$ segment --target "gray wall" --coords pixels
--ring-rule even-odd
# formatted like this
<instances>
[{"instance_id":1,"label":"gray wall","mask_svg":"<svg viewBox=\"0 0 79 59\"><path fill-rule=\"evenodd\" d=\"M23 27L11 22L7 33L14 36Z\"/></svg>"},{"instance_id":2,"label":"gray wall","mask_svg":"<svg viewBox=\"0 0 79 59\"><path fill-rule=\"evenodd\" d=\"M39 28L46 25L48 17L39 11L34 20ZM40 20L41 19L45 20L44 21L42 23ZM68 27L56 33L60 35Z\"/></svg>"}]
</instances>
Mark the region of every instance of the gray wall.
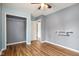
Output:
<instances>
[{"instance_id":1,"label":"gray wall","mask_svg":"<svg viewBox=\"0 0 79 59\"><path fill-rule=\"evenodd\" d=\"M2 8L1 7L2 7L0 3L0 50L2 49Z\"/></svg>"},{"instance_id":2,"label":"gray wall","mask_svg":"<svg viewBox=\"0 0 79 59\"><path fill-rule=\"evenodd\" d=\"M13 16L14 17L10 16L7 16L7 43L9 44L10 43L14 43L24 41L26 41L26 24L27 26L26 21L27 21L26 18L21 17L17 17Z\"/></svg>"},{"instance_id":3,"label":"gray wall","mask_svg":"<svg viewBox=\"0 0 79 59\"><path fill-rule=\"evenodd\" d=\"M59 11L51 14L43 18L42 23L42 39L50 42L62 45L66 47L72 48L78 50L79 50L79 4L75 4L75 5L69 7ZM71 36L61 36L57 35L56 31L57 32L58 31L64 31L69 32L73 32L73 33L69 35Z\"/></svg>"}]
</instances>

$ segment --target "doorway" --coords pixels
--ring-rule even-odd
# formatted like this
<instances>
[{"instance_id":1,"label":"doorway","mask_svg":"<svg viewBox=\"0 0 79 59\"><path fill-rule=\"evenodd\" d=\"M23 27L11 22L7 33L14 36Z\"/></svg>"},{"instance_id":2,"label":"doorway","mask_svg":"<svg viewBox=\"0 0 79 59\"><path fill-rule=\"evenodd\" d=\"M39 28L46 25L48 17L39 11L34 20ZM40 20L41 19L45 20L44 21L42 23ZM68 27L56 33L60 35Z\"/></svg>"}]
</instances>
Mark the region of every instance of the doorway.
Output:
<instances>
[{"instance_id":1,"label":"doorway","mask_svg":"<svg viewBox=\"0 0 79 59\"><path fill-rule=\"evenodd\" d=\"M32 40L40 40L41 42L41 19L37 19L39 20L32 21Z\"/></svg>"},{"instance_id":2,"label":"doorway","mask_svg":"<svg viewBox=\"0 0 79 59\"><path fill-rule=\"evenodd\" d=\"M6 37L7 35L6 43L7 45L20 43L23 42L27 41L26 40L26 18L22 17L15 16L11 15L6 15Z\"/></svg>"}]
</instances>

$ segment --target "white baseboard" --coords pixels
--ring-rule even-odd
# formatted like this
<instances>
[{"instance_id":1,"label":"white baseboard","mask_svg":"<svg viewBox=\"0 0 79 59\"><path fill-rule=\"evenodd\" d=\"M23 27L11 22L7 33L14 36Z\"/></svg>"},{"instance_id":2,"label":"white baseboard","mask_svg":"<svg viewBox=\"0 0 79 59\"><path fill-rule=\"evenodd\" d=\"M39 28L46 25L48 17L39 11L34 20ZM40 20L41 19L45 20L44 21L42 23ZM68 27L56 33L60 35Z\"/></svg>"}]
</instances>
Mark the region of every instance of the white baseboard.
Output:
<instances>
[{"instance_id":1,"label":"white baseboard","mask_svg":"<svg viewBox=\"0 0 79 59\"><path fill-rule=\"evenodd\" d=\"M62 45L54 43L47 41L42 41L42 43L47 42L54 45L67 49L74 52L79 53L79 51L68 47L66 47Z\"/></svg>"},{"instance_id":2,"label":"white baseboard","mask_svg":"<svg viewBox=\"0 0 79 59\"><path fill-rule=\"evenodd\" d=\"M31 43L30 41L29 43L27 42L28 45L32 44Z\"/></svg>"},{"instance_id":3,"label":"white baseboard","mask_svg":"<svg viewBox=\"0 0 79 59\"><path fill-rule=\"evenodd\" d=\"M0 55L2 55L2 51L6 50L6 48L3 48L2 50L1 48Z\"/></svg>"},{"instance_id":4,"label":"white baseboard","mask_svg":"<svg viewBox=\"0 0 79 59\"><path fill-rule=\"evenodd\" d=\"M6 44L8 45L6 46L11 45L22 43L25 43L27 41L22 41L21 42L17 42ZM2 50L1 48L0 55L2 54L2 51L6 50L6 48L3 48ZM27 43L29 45L32 43Z\"/></svg>"},{"instance_id":5,"label":"white baseboard","mask_svg":"<svg viewBox=\"0 0 79 59\"><path fill-rule=\"evenodd\" d=\"M5 49L1 49L0 54L1 55L2 55L2 51L7 50Z\"/></svg>"},{"instance_id":6,"label":"white baseboard","mask_svg":"<svg viewBox=\"0 0 79 59\"><path fill-rule=\"evenodd\" d=\"M25 43L27 41L22 41L21 42L17 42L6 44L8 45L6 46L11 45L22 43Z\"/></svg>"}]
</instances>

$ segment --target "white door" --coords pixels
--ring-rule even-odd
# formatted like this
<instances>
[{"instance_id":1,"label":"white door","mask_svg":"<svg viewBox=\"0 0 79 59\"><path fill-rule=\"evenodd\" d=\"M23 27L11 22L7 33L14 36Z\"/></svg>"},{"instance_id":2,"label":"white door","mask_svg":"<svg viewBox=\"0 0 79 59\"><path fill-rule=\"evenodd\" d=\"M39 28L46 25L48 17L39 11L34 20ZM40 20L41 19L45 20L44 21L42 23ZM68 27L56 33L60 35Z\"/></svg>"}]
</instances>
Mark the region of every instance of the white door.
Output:
<instances>
[{"instance_id":1,"label":"white door","mask_svg":"<svg viewBox=\"0 0 79 59\"><path fill-rule=\"evenodd\" d=\"M37 21L37 34L38 40L41 40L41 21Z\"/></svg>"},{"instance_id":2,"label":"white door","mask_svg":"<svg viewBox=\"0 0 79 59\"><path fill-rule=\"evenodd\" d=\"M37 40L37 21L32 21L32 40Z\"/></svg>"},{"instance_id":3,"label":"white door","mask_svg":"<svg viewBox=\"0 0 79 59\"><path fill-rule=\"evenodd\" d=\"M40 40L41 38L41 21L37 20L38 21L32 21L32 40Z\"/></svg>"}]
</instances>

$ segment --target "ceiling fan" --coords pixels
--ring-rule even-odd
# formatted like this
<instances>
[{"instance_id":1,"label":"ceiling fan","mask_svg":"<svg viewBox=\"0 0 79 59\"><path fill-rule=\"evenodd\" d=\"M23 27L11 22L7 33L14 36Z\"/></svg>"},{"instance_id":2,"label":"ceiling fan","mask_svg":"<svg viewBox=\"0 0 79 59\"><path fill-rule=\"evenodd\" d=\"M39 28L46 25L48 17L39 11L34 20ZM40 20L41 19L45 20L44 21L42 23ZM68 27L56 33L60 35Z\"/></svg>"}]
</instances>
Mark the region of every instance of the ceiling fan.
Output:
<instances>
[{"instance_id":1,"label":"ceiling fan","mask_svg":"<svg viewBox=\"0 0 79 59\"><path fill-rule=\"evenodd\" d=\"M34 4L39 4L41 5L37 8L40 10L49 9L53 7L49 4L47 3L31 3Z\"/></svg>"}]
</instances>

